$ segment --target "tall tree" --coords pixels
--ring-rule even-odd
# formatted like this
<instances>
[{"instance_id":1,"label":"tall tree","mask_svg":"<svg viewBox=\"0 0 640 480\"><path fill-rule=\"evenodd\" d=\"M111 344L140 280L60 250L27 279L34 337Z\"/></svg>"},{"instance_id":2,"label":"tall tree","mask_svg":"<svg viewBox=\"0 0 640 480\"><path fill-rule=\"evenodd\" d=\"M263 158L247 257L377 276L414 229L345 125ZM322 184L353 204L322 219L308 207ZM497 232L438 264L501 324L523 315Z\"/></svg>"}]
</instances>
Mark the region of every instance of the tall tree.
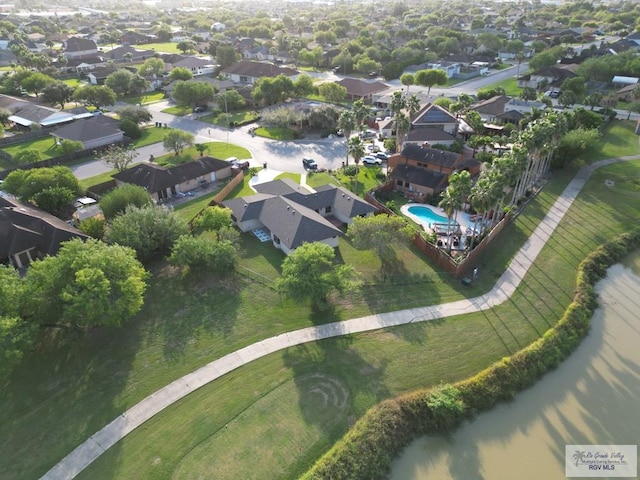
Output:
<instances>
[{"instance_id":1,"label":"tall tree","mask_svg":"<svg viewBox=\"0 0 640 480\"><path fill-rule=\"evenodd\" d=\"M120 214L124 213L128 206L135 206L141 208L152 204L150 194L142 187L130 184L123 184L110 191L102 197L99 203L106 219L110 220Z\"/></svg>"},{"instance_id":2,"label":"tall tree","mask_svg":"<svg viewBox=\"0 0 640 480\"><path fill-rule=\"evenodd\" d=\"M446 85L448 79L447 74L443 70L435 69L425 69L417 72L415 76L415 82L417 85L424 86L428 87L428 95L430 94L430 90L432 86L437 85Z\"/></svg>"},{"instance_id":3,"label":"tall tree","mask_svg":"<svg viewBox=\"0 0 640 480\"><path fill-rule=\"evenodd\" d=\"M413 74L409 73L405 73L400 76L400 81L405 87L406 85L406 94L408 97L410 87L415 84L415 78Z\"/></svg>"},{"instance_id":4,"label":"tall tree","mask_svg":"<svg viewBox=\"0 0 640 480\"><path fill-rule=\"evenodd\" d=\"M147 275L144 269L135 258L134 252L128 248L117 245L109 246L99 241L91 239L84 242L78 238L63 243L58 254L33 263L25 276L26 290L30 300L25 307L26 317L35 322L60 326L85 327L101 325L117 326L134 315L142 307Z\"/></svg>"},{"instance_id":5,"label":"tall tree","mask_svg":"<svg viewBox=\"0 0 640 480\"><path fill-rule=\"evenodd\" d=\"M193 134L189 132L181 130L175 129L165 134L163 141L163 146L167 149L173 150L176 156L180 155L184 149L189 146L193 145L195 138Z\"/></svg>"},{"instance_id":6,"label":"tall tree","mask_svg":"<svg viewBox=\"0 0 640 480\"><path fill-rule=\"evenodd\" d=\"M107 86L103 85L96 86L92 85L88 85L88 86L77 88L73 95L74 101L86 104L87 105L92 106L98 109L104 106L114 105L117 99L117 95L112 89Z\"/></svg>"},{"instance_id":7,"label":"tall tree","mask_svg":"<svg viewBox=\"0 0 640 480\"><path fill-rule=\"evenodd\" d=\"M383 214L367 217L356 217L347 230L347 236L352 242L354 247L359 250L368 249L373 250L381 260L383 270L390 265L395 256L394 246L401 244L409 244L414 235L414 231L407 223L405 219L401 217Z\"/></svg>"},{"instance_id":8,"label":"tall tree","mask_svg":"<svg viewBox=\"0 0 640 480\"><path fill-rule=\"evenodd\" d=\"M343 132L345 140L347 144L346 155L346 165L350 164L349 163L349 142L352 133L356 127L355 121L356 122L354 113L349 110L345 110L340 116L338 120L338 128Z\"/></svg>"},{"instance_id":9,"label":"tall tree","mask_svg":"<svg viewBox=\"0 0 640 480\"><path fill-rule=\"evenodd\" d=\"M55 105L59 104L61 109L64 109L66 103L70 101L74 92L72 88L64 82L60 81L54 81L45 86L42 91L42 97L45 102Z\"/></svg>"},{"instance_id":10,"label":"tall tree","mask_svg":"<svg viewBox=\"0 0 640 480\"><path fill-rule=\"evenodd\" d=\"M121 172L129 167L138 155L137 149L133 145L131 146L125 147L117 145L110 145L105 151L101 153L102 160L119 171Z\"/></svg>"},{"instance_id":11,"label":"tall tree","mask_svg":"<svg viewBox=\"0 0 640 480\"><path fill-rule=\"evenodd\" d=\"M141 208L133 206L128 206L123 214L116 216L112 221L106 236L108 243L126 246L134 250L140 260L145 261L159 256L163 257L170 253L174 243L180 236L188 233L188 228L182 219L177 216L173 211L161 206L150 205Z\"/></svg>"},{"instance_id":12,"label":"tall tree","mask_svg":"<svg viewBox=\"0 0 640 480\"><path fill-rule=\"evenodd\" d=\"M138 73L143 76L160 76L165 70L165 62L160 58L153 57L144 61L144 62L138 69Z\"/></svg>"},{"instance_id":13,"label":"tall tree","mask_svg":"<svg viewBox=\"0 0 640 480\"><path fill-rule=\"evenodd\" d=\"M322 309L326 307L329 295L333 292L343 293L353 286L353 270L350 266L342 264L335 264L335 253L332 247L323 243L315 242L313 243L304 243L286 258L282 265L282 274L276 285L280 292L297 301L310 300L313 309Z\"/></svg>"},{"instance_id":14,"label":"tall tree","mask_svg":"<svg viewBox=\"0 0 640 480\"><path fill-rule=\"evenodd\" d=\"M364 157L365 151L364 144L359 136L354 136L348 140L348 152L353 158L356 165L355 186L355 191L357 192L358 181L359 167L360 160Z\"/></svg>"}]
</instances>

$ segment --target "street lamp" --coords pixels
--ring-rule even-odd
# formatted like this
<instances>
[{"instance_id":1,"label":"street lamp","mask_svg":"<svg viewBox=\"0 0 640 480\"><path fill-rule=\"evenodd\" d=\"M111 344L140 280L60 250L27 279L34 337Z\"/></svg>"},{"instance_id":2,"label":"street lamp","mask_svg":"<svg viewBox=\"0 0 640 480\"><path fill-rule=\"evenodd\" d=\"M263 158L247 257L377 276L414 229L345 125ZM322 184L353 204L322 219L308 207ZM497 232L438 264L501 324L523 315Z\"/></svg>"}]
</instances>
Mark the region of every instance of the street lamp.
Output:
<instances>
[{"instance_id":1,"label":"street lamp","mask_svg":"<svg viewBox=\"0 0 640 480\"><path fill-rule=\"evenodd\" d=\"M230 124L228 110L226 96L223 96L223 98L225 106L225 110L227 122L227 128L226 143L227 148L228 146L229 138L229 134Z\"/></svg>"}]
</instances>

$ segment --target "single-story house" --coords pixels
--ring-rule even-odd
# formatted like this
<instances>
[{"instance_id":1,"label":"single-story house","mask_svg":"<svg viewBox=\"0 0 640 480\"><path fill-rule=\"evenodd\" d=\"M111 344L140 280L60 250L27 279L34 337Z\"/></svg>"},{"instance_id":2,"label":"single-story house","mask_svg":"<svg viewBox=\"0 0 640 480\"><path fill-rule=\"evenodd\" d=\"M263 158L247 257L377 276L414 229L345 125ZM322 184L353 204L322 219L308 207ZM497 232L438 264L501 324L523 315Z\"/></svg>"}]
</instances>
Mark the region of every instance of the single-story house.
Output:
<instances>
[{"instance_id":1,"label":"single-story house","mask_svg":"<svg viewBox=\"0 0 640 480\"><path fill-rule=\"evenodd\" d=\"M92 40L79 37L71 37L63 42L64 55L68 58L75 58L93 56L97 54L98 50L96 43Z\"/></svg>"},{"instance_id":2,"label":"single-story house","mask_svg":"<svg viewBox=\"0 0 640 480\"><path fill-rule=\"evenodd\" d=\"M95 85L103 85L107 77L112 73L118 70L118 68L113 66L106 66L102 67L98 67L90 71L87 75L90 84Z\"/></svg>"},{"instance_id":3,"label":"single-story house","mask_svg":"<svg viewBox=\"0 0 640 480\"><path fill-rule=\"evenodd\" d=\"M130 46L119 46L103 53L104 57L114 61L115 62L123 62L132 61L130 62L142 61L150 57L154 54L148 50L138 50ZM129 54L131 54L131 58L124 57Z\"/></svg>"},{"instance_id":4,"label":"single-story house","mask_svg":"<svg viewBox=\"0 0 640 480\"><path fill-rule=\"evenodd\" d=\"M188 69L192 74L194 76L198 76L210 74L213 74L217 65L211 62L211 60L196 57L192 56L189 56L173 64L173 67L180 67Z\"/></svg>"},{"instance_id":5,"label":"single-story house","mask_svg":"<svg viewBox=\"0 0 640 480\"><path fill-rule=\"evenodd\" d=\"M50 134L58 141L64 140L79 141L83 144L84 149L98 148L104 146L124 141L124 132L120 130L118 121L109 117L102 115L96 115L89 118L81 119L57 129Z\"/></svg>"},{"instance_id":6,"label":"single-story house","mask_svg":"<svg viewBox=\"0 0 640 480\"><path fill-rule=\"evenodd\" d=\"M0 197L0 262L7 262L18 268L26 267L32 261L48 255L55 255L60 247L60 243L75 238L88 239L87 235L72 227L62 220L29 204L24 203Z\"/></svg>"},{"instance_id":7,"label":"single-story house","mask_svg":"<svg viewBox=\"0 0 640 480\"><path fill-rule=\"evenodd\" d=\"M627 102L632 102L636 100L635 93L640 88L638 84L629 84L616 91L616 95L619 100Z\"/></svg>"},{"instance_id":8,"label":"single-story house","mask_svg":"<svg viewBox=\"0 0 640 480\"><path fill-rule=\"evenodd\" d=\"M24 127L28 127L35 123L45 127L56 125L73 121L74 119L74 115L70 113L43 106L28 103L9 116L8 120Z\"/></svg>"},{"instance_id":9,"label":"single-story house","mask_svg":"<svg viewBox=\"0 0 640 480\"><path fill-rule=\"evenodd\" d=\"M577 75L578 64L572 63L570 64L558 64L540 69L530 74L527 74L517 79L517 85L522 88L527 87L531 87L537 89L543 85L548 86L560 87L564 81L570 78L575 78Z\"/></svg>"},{"instance_id":10,"label":"single-story house","mask_svg":"<svg viewBox=\"0 0 640 480\"><path fill-rule=\"evenodd\" d=\"M505 107L511 99L511 97L504 95L498 95L473 104L468 109L478 112L483 122L494 122L496 117L504 113L505 111Z\"/></svg>"},{"instance_id":11,"label":"single-story house","mask_svg":"<svg viewBox=\"0 0 640 480\"><path fill-rule=\"evenodd\" d=\"M279 75L284 75L295 81L300 72L294 69L286 67L282 67L269 63L264 63L252 61L240 61L232 65L221 70L221 73L228 75L231 80L235 83L249 84L253 85L260 78L265 77L269 77L273 78Z\"/></svg>"},{"instance_id":12,"label":"single-story house","mask_svg":"<svg viewBox=\"0 0 640 480\"><path fill-rule=\"evenodd\" d=\"M366 103L372 104L373 100L373 96L386 90L390 87L382 82L375 81L369 82L355 78L346 77L334 83L346 88L347 92L347 100L354 101L361 99Z\"/></svg>"},{"instance_id":13,"label":"single-story house","mask_svg":"<svg viewBox=\"0 0 640 480\"><path fill-rule=\"evenodd\" d=\"M206 156L175 166L167 168L151 163L139 163L112 176L118 185L126 183L137 185L146 189L154 200L160 203L180 192L184 193L215 181L231 176L232 165L228 162L211 157Z\"/></svg>"},{"instance_id":14,"label":"single-story house","mask_svg":"<svg viewBox=\"0 0 640 480\"><path fill-rule=\"evenodd\" d=\"M355 217L373 215L376 209L370 204L342 187L331 185L323 185L312 192L298 185L289 179L282 179L255 185L257 194L223 201L223 205L232 211L232 219L237 227L244 232L260 230L262 235L271 240L274 246L288 255L304 243L319 242L338 247L338 238L344 233L328 219L333 218L344 224L350 224Z\"/></svg>"},{"instance_id":15,"label":"single-story house","mask_svg":"<svg viewBox=\"0 0 640 480\"><path fill-rule=\"evenodd\" d=\"M631 85L637 85L640 80L638 77L633 77L617 75L613 77L611 81L612 85L619 87Z\"/></svg>"}]
</instances>

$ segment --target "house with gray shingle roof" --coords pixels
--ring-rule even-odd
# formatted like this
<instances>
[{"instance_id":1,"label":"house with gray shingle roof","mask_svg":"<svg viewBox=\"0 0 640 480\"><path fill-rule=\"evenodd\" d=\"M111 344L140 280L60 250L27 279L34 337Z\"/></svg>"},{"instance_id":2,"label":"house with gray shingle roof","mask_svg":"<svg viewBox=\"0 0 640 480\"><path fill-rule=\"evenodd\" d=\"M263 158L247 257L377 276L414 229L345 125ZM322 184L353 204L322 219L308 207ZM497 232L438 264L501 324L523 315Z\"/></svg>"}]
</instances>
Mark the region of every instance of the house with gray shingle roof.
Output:
<instances>
[{"instance_id":1,"label":"house with gray shingle roof","mask_svg":"<svg viewBox=\"0 0 640 480\"><path fill-rule=\"evenodd\" d=\"M389 86L381 82L375 81L369 82L355 78L346 77L334 83L336 83L347 89L347 99L354 101L361 99L366 103L373 103L373 96L389 89Z\"/></svg>"},{"instance_id":2,"label":"house with gray shingle roof","mask_svg":"<svg viewBox=\"0 0 640 480\"><path fill-rule=\"evenodd\" d=\"M78 120L55 130L50 134L58 140L65 140L78 141L82 143L84 149L96 148L124 141L124 133L118 126L118 121L102 115L95 115L90 118L86 118Z\"/></svg>"},{"instance_id":3,"label":"house with gray shingle roof","mask_svg":"<svg viewBox=\"0 0 640 480\"><path fill-rule=\"evenodd\" d=\"M273 78L279 75L284 75L294 81L300 73L298 70L286 67L282 67L269 63L265 63L250 61L241 61L223 69L221 73L227 74L234 83L249 84L254 84L260 78L265 77L269 77Z\"/></svg>"},{"instance_id":4,"label":"house with gray shingle roof","mask_svg":"<svg viewBox=\"0 0 640 480\"><path fill-rule=\"evenodd\" d=\"M241 231L246 232L258 229L267 229L274 246L288 255L303 243L322 242L334 247L338 247L338 238L344 233L330 221L330 217L349 225L355 217L372 215L376 208L344 188L331 185L325 185L317 188L313 193L288 179L282 179L255 185L257 194L223 201L223 205L232 210L232 219Z\"/></svg>"}]
</instances>

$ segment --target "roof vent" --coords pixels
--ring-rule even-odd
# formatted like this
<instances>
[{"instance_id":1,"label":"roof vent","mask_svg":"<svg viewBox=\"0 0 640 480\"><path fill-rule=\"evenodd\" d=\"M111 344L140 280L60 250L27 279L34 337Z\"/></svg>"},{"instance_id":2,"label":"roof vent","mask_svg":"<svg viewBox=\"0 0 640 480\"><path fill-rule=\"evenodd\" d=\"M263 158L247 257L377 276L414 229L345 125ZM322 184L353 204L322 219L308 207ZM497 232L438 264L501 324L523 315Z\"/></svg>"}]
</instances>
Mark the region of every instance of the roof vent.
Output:
<instances>
[{"instance_id":1,"label":"roof vent","mask_svg":"<svg viewBox=\"0 0 640 480\"><path fill-rule=\"evenodd\" d=\"M295 210L291 210L293 211L290 213L295 214L296 213Z\"/></svg>"}]
</instances>

